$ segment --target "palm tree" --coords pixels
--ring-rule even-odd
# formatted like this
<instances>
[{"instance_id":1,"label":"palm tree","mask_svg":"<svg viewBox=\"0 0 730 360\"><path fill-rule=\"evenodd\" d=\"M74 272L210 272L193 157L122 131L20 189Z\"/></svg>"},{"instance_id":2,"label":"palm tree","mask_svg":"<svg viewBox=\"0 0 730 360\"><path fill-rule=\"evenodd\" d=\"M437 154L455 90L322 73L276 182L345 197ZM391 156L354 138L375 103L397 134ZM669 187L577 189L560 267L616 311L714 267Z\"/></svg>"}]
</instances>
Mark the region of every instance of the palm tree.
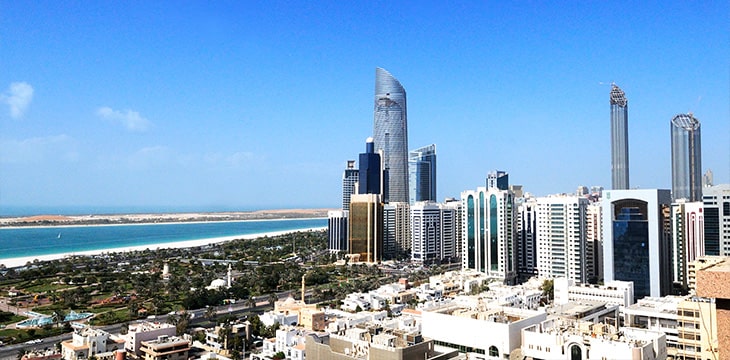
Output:
<instances>
[{"instance_id":1,"label":"palm tree","mask_svg":"<svg viewBox=\"0 0 730 360\"><path fill-rule=\"evenodd\" d=\"M271 293L268 300L270 305L273 306L275 302L279 300L278 295L275 293Z\"/></svg>"},{"instance_id":2,"label":"palm tree","mask_svg":"<svg viewBox=\"0 0 730 360\"><path fill-rule=\"evenodd\" d=\"M253 296L251 296L246 300L245 305L250 308L256 306L256 301Z\"/></svg>"},{"instance_id":3,"label":"palm tree","mask_svg":"<svg viewBox=\"0 0 730 360\"><path fill-rule=\"evenodd\" d=\"M204 315L206 318L207 319L212 322L214 321L217 315L216 308L213 306L209 307L207 307L205 312Z\"/></svg>"},{"instance_id":4,"label":"palm tree","mask_svg":"<svg viewBox=\"0 0 730 360\"><path fill-rule=\"evenodd\" d=\"M54 310L51 317L54 324L58 326L65 321L65 318L66 314L61 309L57 309L55 310Z\"/></svg>"}]
</instances>

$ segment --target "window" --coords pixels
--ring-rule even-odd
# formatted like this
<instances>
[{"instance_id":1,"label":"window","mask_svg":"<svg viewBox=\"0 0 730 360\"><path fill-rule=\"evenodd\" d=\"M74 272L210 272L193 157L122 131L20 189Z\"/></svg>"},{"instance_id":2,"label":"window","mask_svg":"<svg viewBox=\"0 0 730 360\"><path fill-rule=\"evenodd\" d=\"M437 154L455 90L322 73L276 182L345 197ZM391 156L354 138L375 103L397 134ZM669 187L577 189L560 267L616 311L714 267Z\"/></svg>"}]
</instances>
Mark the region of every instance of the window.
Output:
<instances>
[{"instance_id":1,"label":"window","mask_svg":"<svg viewBox=\"0 0 730 360\"><path fill-rule=\"evenodd\" d=\"M494 357L498 357L499 355L499 351L496 346L490 346L489 349L489 356Z\"/></svg>"}]
</instances>

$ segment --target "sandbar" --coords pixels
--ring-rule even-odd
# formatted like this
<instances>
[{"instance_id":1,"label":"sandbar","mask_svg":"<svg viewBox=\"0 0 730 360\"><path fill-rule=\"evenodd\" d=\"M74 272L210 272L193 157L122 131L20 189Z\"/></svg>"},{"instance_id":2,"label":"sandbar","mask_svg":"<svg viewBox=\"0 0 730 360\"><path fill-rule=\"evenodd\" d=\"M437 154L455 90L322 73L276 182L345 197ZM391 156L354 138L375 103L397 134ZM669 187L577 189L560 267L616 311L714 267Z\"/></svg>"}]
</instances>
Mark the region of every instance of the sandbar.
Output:
<instances>
[{"instance_id":1,"label":"sandbar","mask_svg":"<svg viewBox=\"0 0 730 360\"><path fill-rule=\"evenodd\" d=\"M315 228L311 228L288 230L251 234L237 235L221 237L207 238L174 242L170 242L117 248L91 250L69 253L63 253L22 257L0 259L0 264L4 265L9 268L24 266L29 262L40 261L47 261L61 259L72 256L88 256L113 253L136 251L178 248L186 248L202 246L217 243L240 239L245 239L250 240L266 236L271 237L297 232L318 231L325 230L327 227L319 227Z\"/></svg>"}]
</instances>

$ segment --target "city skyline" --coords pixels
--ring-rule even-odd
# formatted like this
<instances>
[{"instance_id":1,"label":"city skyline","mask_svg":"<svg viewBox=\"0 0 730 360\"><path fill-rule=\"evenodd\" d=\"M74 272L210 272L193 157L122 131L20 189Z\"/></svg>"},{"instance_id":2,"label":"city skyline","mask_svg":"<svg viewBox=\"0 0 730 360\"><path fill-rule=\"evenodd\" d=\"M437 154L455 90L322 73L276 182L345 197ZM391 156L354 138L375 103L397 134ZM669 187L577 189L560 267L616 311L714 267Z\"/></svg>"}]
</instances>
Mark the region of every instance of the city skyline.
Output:
<instances>
[{"instance_id":1,"label":"city skyline","mask_svg":"<svg viewBox=\"0 0 730 360\"><path fill-rule=\"evenodd\" d=\"M631 4L631 16L613 16L628 5L606 4L578 4L557 7L539 4L493 4L449 5L272 3L268 4L115 4L0 4L0 67L0 206L173 206L243 208L278 207L341 207L342 167L362 151L362 140L372 135L372 71L379 66L393 73L409 92L408 128L410 144L436 144L439 149L438 201L484 184L487 173L497 168L509 173L511 182L538 196L573 191L578 185L611 187L610 119L605 98L612 82L618 83L632 101L629 128L631 188L671 189L671 149L666 121L676 114L691 112L703 121L702 170L713 169L716 184L730 182L730 97L727 38L726 19L730 4ZM396 22L383 13L399 14Z\"/></svg>"}]
</instances>

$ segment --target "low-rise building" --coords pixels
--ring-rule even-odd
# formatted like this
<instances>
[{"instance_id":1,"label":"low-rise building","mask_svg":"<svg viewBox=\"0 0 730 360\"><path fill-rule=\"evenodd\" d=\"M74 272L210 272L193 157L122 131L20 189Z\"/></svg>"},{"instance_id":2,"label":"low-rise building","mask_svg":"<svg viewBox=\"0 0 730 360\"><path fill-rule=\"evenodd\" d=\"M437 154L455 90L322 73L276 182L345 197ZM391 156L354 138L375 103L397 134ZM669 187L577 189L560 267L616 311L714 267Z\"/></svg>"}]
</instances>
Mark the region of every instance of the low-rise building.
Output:
<instances>
[{"instance_id":1,"label":"low-rise building","mask_svg":"<svg viewBox=\"0 0 730 360\"><path fill-rule=\"evenodd\" d=\"M634 297L633 282L613 280L603 285L599 285L580 283L575 283L575 280L564 278L556 278L554 281L554 300L555 304L565 304L571 301L599 301L622 306L629 306L634 303Z\"/></svg>"},{"instance_id":2,"label":"low-rise building","mask_svg":"<svg viewBox=\"0 0 730 360\"><path fill-rule=\"evenodd\" d=\"M72 339L61 342L61 351L62 357L66 360L73 360L86 359L93 357L100 359L109 359L114 358L115 351L124 349L124 340L120 339L112 338L110 334L104 330L87 327L77 328L73 333Z\"/></svg>"},{"instance_id":3,"label":"low-rise building","mask_svg":"<svg viewBox=\"0 0 730 360\"><path fill-rule=\"evenodd\" d=\"M189 340L180 337L174 336L161 335L156 340L151 340L141 341L139 349L143 355L142 358L145 360L187 360L191 344Z\"/></svg>"},{"instance_id":4,"label":"low-rise building","mask_svg":"<svg viewBox=\"0 0 730 360\"><path fill-rule=\"evenodd\" d=\"M352 360L356 359L371 360L407 360L411 359L436 360L444 360L456 357L459 353L450 349L438 350L431 339L423 338L420 333L393 329L389 329L373 324L348 329L340 334L313 334L307 339L305 347L308 360Z\"/></svg>"},{"instance_id":5,"label":"low-rise building","mask_svg":"<svg viewBox=\"0 0 730 360\"><path fill-rule=\"evenodd\" d=\"M509 355L513 350L520 348L521 342L520 331L526 327L546 320L547 314L541 311L503 307L488 308L486 303L476 307L465 307L453 302L446 302L439 306L421 311L423 337L432 338L436 344L448 347L468 354L470 358L485 359L489 356L502 358Z\"/></svg>"},{"instance_id":6,"label":"low-rise building","mask_svg":"<svg viewBox=\"0 0 730 360\"><path fill-rule=\"evenodd\" d=\"M145 321L134 323L129 325L127 333L120 335L120 338L125 341L125 348L130 355L138 357L142 356L142 352L140 350L141 342L144 341L156 339L160 336L173 336L176 334L176 330L175 326L167 323Z\"/></svg>"},{"instance_id":7,"label":"low-rise building","mask_svg":"<svg viewBox=\"0 0 730 360\"><path fill-rule=\"evenodd\" d=\"M521 348L523 356L538 359L610 359L649 360L666 359L665 335L660 332L638 329L620 329L613 325L556 318L532 325L522 330L522 343Z\"/></svg>"},{"instance_id":8,"label":"low-rise building","mask_svg":"<svg viewBox=\"0 0 730 360\"><path fill-rule=\"evenodd\" d=\"M669 356L675 356L678 343L678 334L677 325L678 321L677 310L680 303L686 300L687 297L673 296L666 296L662 297L648 297L638 300L635 304L621 309L623 316L624 328L634 328L651 330L666 333L667 352Z\"/></svg>"},{"instance_id":9,"label":"low-rise building","mask_svg":"<svg viewBox=\"0 0 730 360\"><path fill-rule=\"evenodd\" d=\"M691 360L719 359L718 342L718 332L716 314L716 302L710 299L692 296L678 305L677 313L678 319L677 327L678 333L678 344L676 354L676 359Z\"/></svg>"}]
</instances>

